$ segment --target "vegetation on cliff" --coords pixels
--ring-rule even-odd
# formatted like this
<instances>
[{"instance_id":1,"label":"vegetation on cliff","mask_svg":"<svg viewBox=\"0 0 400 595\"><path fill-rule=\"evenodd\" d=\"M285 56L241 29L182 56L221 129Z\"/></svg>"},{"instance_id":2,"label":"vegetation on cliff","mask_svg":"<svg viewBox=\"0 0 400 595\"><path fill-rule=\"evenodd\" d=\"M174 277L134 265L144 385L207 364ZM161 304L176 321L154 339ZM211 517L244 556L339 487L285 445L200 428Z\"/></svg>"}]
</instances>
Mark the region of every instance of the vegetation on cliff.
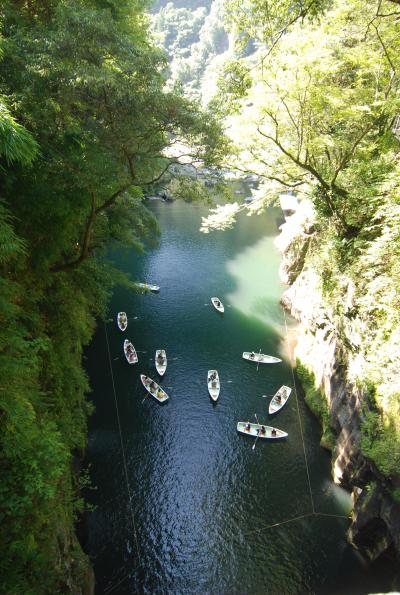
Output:
<instances>
[{"instance_id":1,"label":"vegetation on cliff","mask_svg":"<svg viewBox=\"0 0 400 595\"><path fill-rule=\"evenodd\" d=\"M254 192L250 212L256 212L277 198L280 192L291 191L312 201L316 217L312 241L309 245L305 266L313 268L319 275L321 291L328 311L333 313L333 322L347 354L348 383L358 386L365 398L362 451L387 478L397 482L400 465L400 387L398 377L400 358L399 280L400 136L400 38L398 34L400 12L397 0L313 2L294 3L289 0L231 2L227 2L228 19L237 34L236 60L230 61L220 92L214 99L214 108L228 118L229 132L238 149L236 161L230 163L241 171L257 173L262 181L258 190ZM222 228L233 223L234 213L249 207L238 205L227 208L227 217L221 212L209 218L208 228ZM249 38L255 39L255 52L246 57L242 50Z\"/></svg>"},{"instance_id":2,"label":"vegetation on cliff","mask_svg":"<svg viewBox=\"0 0 400 595\"><path fill-rule=\"evenodd\" d=\"M73 521L80 503L77 497L77 480L71 472L71 458L85 447L88 406L84 396L89 387L82 366L82 349L92 336L96 317L102 316L113 282L127 282L103 262L105 248L117 243L131 244L139 248L145 239L157 237L157 224L143 202L143 192L161 177L172 161L164 155L166 147L184 142L187 160L217 163L226 150L221 130L210 113L203 111L178 93L165 90L166 59L160 50L151 45L143 3L132 0L37 1L15 2L5 0L0 10L0 273L0 474L0 516L2 531L0 562L2 590L8 593L54 593L63 591L80 592L86 562L73 535Z\"/></svg>"}]
</instances>

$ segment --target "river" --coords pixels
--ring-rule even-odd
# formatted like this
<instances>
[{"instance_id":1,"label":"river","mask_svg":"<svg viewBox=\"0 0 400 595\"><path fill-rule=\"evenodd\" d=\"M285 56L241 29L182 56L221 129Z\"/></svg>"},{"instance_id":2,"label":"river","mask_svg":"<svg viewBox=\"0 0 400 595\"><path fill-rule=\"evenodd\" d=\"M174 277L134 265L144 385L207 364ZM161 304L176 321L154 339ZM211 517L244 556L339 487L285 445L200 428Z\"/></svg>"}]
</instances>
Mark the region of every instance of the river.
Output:
<instances>
[{"instance_id":1,"label":"river","mask_svg":"<svg viewBox=\"0 0 400 595\"><path fill-rule=\"evenodd\" d=\"M130 272L133 278L161 285L159 294L138 295L119 287L111 300L109 319L100 324L86 357L95 411L90 420L88 458L94 490L87 493L95 510L89 515L87 548L96 573L97 593L289 594L302 593L368 593L374 586L384 591L389 580L383 571L367 572L344 538L348 527L349 497L330 480L330 455L319 446L319 425L304 406L301 390L293 375L283 313L278 301L283 290L278 277L279 256L273 242L282 221L280 211L272 209L260 216L240 216L235 229L203 235L199 231L201 219L207 208L178 202L150 204L158 219L162 234L160 244L140 255L129 249L113 257L120 268ZM297 389L272 423L290 434L286 441L273 443L259 440L253 450L253 438L236 433L237 420L267 421L267 397L284 384ZM157 379L153 357L157 348L167 349L168 367L162 384L171 397L163 406L145 393L138 378L142 372ZM257 350L283 358L280 364L258 366L241 358L242 351ZM208 396L206 381L207 369L218 369L221 381L221 396L215 405ZM126 334L138 351L139 363L130 367L124 359L122 345ZM115 315L123 309L129 316L128 330L123 335L116 326ZM210 296L219 296L226 307L222 316L210 305Z\"/></svg>"}]
</instances>

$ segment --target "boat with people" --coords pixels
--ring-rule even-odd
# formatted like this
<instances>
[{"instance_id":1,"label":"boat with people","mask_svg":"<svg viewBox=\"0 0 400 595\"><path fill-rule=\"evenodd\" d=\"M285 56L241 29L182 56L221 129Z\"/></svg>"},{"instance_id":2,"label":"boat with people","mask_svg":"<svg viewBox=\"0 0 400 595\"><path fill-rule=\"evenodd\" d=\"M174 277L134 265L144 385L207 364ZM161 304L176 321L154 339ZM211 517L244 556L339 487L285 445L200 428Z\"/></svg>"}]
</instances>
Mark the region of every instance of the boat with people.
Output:
<instances>
[{"instance_id":1,"label":"boat with people","mask_svg":"<svg viewBox=\"0 0 400 595\"><path fill-rule=\"evenodd\" d=\"M292 391L290 387L283 385L275 394L271 400L269 407L269 411L268 411L270 415L275 414L282 409L288 400Z\"/></svg>"},{"instance_id":2,"label":"boat with people","mask_svg":"<svg viewBox=\"0 0 400 595\"><path fill-rule=\"evenodd\" d=\"M141 289L148 291L154 292L158 292L160 289L160 287L154 284L144 283L136 283L136 286Z\"/></svg>"},{"instance_id":3,"label":"boat with people","mask_svg":"<svg viewBox=\"0 0 400 595\"><path fill-rule=\"evenodd\" d=\"M161 350L156 350L155 359L155 364L157 371L160 376L164 376L167 366L167 362L166 351L163 349L159 349Z\"/></svg>"},{"instance_id":4,"label":"boat with people","mask_svg":"<svg viewBox=\"0 0 400 595\"><path fill-rule=\"evenodd\" d=\"M257 423L243 422L237 422L237 430L238 432L252 436L256 438L261 438L270 440L285 439L289 434L282 430L269 426Z\"/></svg>"},{"instance_id":5,"label":"boat with people","mask_svg":"<svg viewBox=\"0 0 400 595\"><path fill-rule=\"evenodd\" d=\"M212 297L211 300L211 302L217 311L221 313L224 313L224 306L221 301L218 297Z\"/></svg>"},{"instance_id":6,"label":"boat with people","mask_svg":"<svg viewBox=\"0 0 400 595\"><path fill-rule=\"evenodd\" d=\"M169 397L165 391L155 381L149 377L143 374L140 375L142 384L149 394L154 397L157 401L161 402L165 402Z\"/></svg>"},{"instance_id":7,"label":"boat with people","mask_svg":"<svg viewBox=\"0 0 400 595\"><path fill-rule=\"evenodd\" d=\"M117 324L118 326L121 331L125 331L127 327L128 323L128 319L126 313L124 312L119 312L117 315Z\"/></svg>"},{"instance_id":8,"label":"boat with people","mask_svg":"<svg viewBox=\"0 0 400 595\"><path fill-rule=\"evenodd\" d=\"M260 353L256 353L253 351L251 352L243 352L243 353L242 357L247 360L256 362L257 363L262 363L269 364L282 362L283 361L279 358L272 356Z\"/></svg>"},{"instance_id":9,"label":"boat with people","mask_svg":"<svg viewBox=\"0 0 400 595\"><path fill-rule=\"evenodd\" d=\"M132 343L127 339L124 342L124 350L125 356L129 364L133 364L138 362L138 358L137 353Z\"/></svg>"},{"instance_id":10,"label":"boat with people","mask_svg":"<svg viewBox=\"0 0 400 595\"><path fill-rule=\"evenodd\" d=\"M207 379L208 391L212 400L217 401L220 391L220 383L219 376L217 370L209 370L207 374Z\"/></svg>"}]
</instances>

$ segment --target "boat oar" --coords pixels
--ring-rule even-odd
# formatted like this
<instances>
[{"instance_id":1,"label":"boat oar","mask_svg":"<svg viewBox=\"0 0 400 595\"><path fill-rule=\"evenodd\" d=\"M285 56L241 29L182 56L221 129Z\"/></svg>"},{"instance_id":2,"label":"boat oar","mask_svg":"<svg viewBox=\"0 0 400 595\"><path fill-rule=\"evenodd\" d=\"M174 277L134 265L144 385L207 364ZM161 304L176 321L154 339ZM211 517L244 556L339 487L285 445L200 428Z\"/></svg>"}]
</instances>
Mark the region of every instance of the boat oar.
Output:
<instances>
[{"instance_id":1,"label":"boat oar","mask_svg":"<svg viewBox=\"0 0 400 595\"><path fill-rule=\"evenodd\" d=\"M252 447L252 450L254 450L258 439L259 438L259 434L258 433L254 443ZM259 422L256 414L254 414L255 418L257 422L258 425L259 423Z\"/></svg>"},{"instance_id":2,"label":"boat oar","mask_svg":"<svg viewBox=\"0 0 400 595\"><path fill-rule=\"evenodd\" d=\"M260 360L259 362L258 360L257 367L257 372L259 368L259 366ZM261 353L261 348L259 351L260 355Z\"/></svg>"}]
</instances>

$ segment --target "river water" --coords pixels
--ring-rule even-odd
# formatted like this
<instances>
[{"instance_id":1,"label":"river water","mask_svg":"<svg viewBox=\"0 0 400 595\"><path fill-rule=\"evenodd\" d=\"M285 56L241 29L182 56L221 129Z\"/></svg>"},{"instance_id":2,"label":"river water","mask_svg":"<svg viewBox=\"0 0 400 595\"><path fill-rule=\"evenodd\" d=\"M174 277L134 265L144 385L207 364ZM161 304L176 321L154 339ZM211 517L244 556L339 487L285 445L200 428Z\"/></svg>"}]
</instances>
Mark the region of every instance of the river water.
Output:
<instances>
[{"instance_id":1,"label":"river water","mask_svg":"<svg viewBox=\"0 0 400 595\"><path fill-rule=\"evenodd\" d=\"M278 278L279 256L273 242L282 221L280 211L272 209L258 217L240 216L235 229L204 235L199 232L201 217L206 214L206 208L178 202L151 204L162 232L160 245L140 255L129 250L114 257L119 267L131 273L134 279L160 284L160 294L137 295L123 288L117 289L110 305L110 318L100 325L86 356L95 412L90 419L88 457L94 489L87 494L95 509L89 516L87 548L96 573L97 593L289 594L302 593L367 593L375 585L384 591L388 577L381 572L367 572L345 540L349 509L349 497L331 482L329 454L319 446L320 427L304 406L300 386L294 384L284 314L278 302L283 289ZM272 443L259 440L253 450L253 439L236 433L237 420L268 421L266 396L276 391L283 383L297 389L272 423L290 434L286 442ZM142 390L140 372L155 378L154 355L157 348L167 349L168 369L161 383L171 398L162 406ZM258 366L241 358L242 351L257 350L283 358L280 364ZM208 369L218 369L221 381L221 394L215 405L208 396L206 378ZM126 335L138 350L139 363L130 367L123 356L122 343ZM118 331L114 318L119 310L127 311L129 322L126 333ZM225 305L225 315L218 314L210 304L210 296L219 296Z\"/></svg>"}]
</instances>

